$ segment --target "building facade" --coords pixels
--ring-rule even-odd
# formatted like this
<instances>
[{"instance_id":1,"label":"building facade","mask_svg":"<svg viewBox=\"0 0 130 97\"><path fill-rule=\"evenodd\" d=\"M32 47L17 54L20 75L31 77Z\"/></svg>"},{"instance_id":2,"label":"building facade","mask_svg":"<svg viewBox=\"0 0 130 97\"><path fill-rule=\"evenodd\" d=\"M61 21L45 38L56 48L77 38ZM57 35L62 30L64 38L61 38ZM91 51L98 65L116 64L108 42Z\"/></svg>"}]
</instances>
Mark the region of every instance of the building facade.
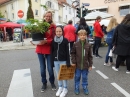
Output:
<instances>
[{"instance_id":1,"label":"building facade","mask_svg":"<svg viewBox=\"0 0 130 97\"><path fill-rule=\"evenodd\" d=\"M68 20L72 20L75 21L75 18L76 14L75 16L76 9L72 7L72 0L31 0L32 4L32 8L34 16L35 19L39 19L39 20L43 19L43 15L44 15L47 10L48 12L48 10L53 12L53 20L56 24L58 23L63 24L67 24ZM22 19L25 20L26 20L27 16L27 12L29 4L28 5L28 0L10 0L12 1L8 1L2 4L0 4L0 12L5 16L6 20L10 20L14 22L16 22L20 19L17 14L18 10L22 10L24 13L24 15ZM44 8L40 5L46 5L47 7L47 9ZM59 3L60 1L60 5Z\"/></svg>"},{"instance_id":2,"label":"building facade","mask_svg":"<svg viewBox=\"0 0 130 97\"><path fill-rule=\"evenodd\" d=\"M9 19L10 20L14 22L15 22L20 19L17 14L18 10L22 10L24 13L24 15L22 19L25 20L26 20L27 16L27 12L29 4L28 5L28 0L12 0L10 1L9 1L5 3L0 5L0 12L4 15L7 20ZM58 4L57 0L31 0L32 2L32 8L34 16L35 19L39 19L39 20L43 19L43 16L46 11L49 10L53 12L53 16L54 22L58 22ZM40 5L45 5L47 6L47 10L46 10Z\"/></svg>"},{"instance_id":3,"label":"building facade","mask_svg":"<svg viewBox=\"0 0 130 97\"><path fill-rule=\"evenodd\" d=\"M114 15L114 16L120 24L120 22L121 22L123 18L126 14L130 13L130 0L99 0L101 1L97 0L80 0L80 4L85 3L89 3L91 4L87 7L89 11L90 12L94 10L98 10L104 12Z\"/></svg>"}]
</instances>

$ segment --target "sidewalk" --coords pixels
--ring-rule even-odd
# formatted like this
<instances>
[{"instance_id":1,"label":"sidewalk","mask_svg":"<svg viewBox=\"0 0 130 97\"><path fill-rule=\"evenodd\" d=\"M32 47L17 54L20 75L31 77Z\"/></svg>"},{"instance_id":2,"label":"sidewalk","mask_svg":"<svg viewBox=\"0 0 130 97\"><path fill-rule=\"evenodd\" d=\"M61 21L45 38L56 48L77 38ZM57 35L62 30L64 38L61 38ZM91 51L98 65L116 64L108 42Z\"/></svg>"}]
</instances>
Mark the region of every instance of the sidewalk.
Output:
<instances>
[{"instance_id":1,"label":"sidewalk","mask_svg":"<svg viewBox=\"0 0 130 97\"><path fill-rule=\"evenodd\" d=\"M27 49L32 49L37 48L35 46L30 43L31 38L27 38L29 39L24 39L23 45L22 47L22 42L18 43L13 43L13 41L5 42L0 42L0 50L14 50Z\"/></svg>"}]
</instances>

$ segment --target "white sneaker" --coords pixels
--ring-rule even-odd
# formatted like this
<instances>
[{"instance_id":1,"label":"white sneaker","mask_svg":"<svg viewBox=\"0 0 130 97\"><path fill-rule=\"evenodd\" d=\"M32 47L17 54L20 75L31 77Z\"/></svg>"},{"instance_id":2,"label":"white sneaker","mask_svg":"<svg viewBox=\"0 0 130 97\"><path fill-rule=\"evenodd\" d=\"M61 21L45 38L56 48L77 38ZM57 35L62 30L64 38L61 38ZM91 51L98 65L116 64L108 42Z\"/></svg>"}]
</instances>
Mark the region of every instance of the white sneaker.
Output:
<instances>
[{"instance_id":1,"label":"white sneaker","mask_svg":"<svg viewBox=\"0 0 130 97\"><path fill-rule=\"evenodd\" d=\"M118 68L117 68L114 66L111 68L115 71L119 71Z\"/></svg>"},{"instance_id":2,"label":"white sneaker","mask_svg":"<svg viewBox=\"0 0 130 97\"><path fill-rule=\"evenodd\" d=\"M61 92L62 94L63 88L61 87L60 86L57 92L56 91L56 96L60 96Z\"/></svg>"},{"instance_id":3,"label":"white sneaker","mask_svg":"<svg viewBox=\"0 0 130 97\"><path fill-rule=\"evenodd\" d=\"M65 88L64 87L62 94L61 92L60 97L65 97L68 92L69 91Z\"/></svg>"},{"instance_id":4,"label":"white sneaker","mask_svg":"<svg viewBox=\"0 0 130 97\"><path fill-rule=\"evenodd\" d=\"M112 66L110 64L106 63L104 63L104 66Z\"/></svg>"},{"instance_id":5,"label":"white sneaker","mask_svg":"<svg viewBox=\"0 0 130 97\"><path fill-rule=\"evenodd\" d=\"M127 70L126 73L129 74L130 74L130 71Z\"/></svg>"}]
</instances>

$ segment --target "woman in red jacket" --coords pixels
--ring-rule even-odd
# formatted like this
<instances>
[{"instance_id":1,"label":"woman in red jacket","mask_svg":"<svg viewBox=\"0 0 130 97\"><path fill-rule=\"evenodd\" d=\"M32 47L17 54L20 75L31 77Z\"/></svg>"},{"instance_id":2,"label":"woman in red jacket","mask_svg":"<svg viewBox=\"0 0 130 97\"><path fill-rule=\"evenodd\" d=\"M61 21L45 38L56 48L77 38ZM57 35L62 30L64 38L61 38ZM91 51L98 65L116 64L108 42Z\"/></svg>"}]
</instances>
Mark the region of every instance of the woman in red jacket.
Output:
<instances>
[{"instance_id":1,"label":"woman in red jacket","mask_svg":"<svg viewBox=\"0 0 130 97\"><path fill-rule=\"evenodd\" d=\"M43 40L37 45L36 49L36 53L37 53L40 64L40 68L42 81L43 85L41 91L41 92L45 92L44 91L47 87L46 71L46 67L47 67L49 74L49 80L51 84L52 88L52 90L56 90L56 87L54 83L55 77L54 79L53 65L52 67L50 60L51 62L50 58L51 44L53 39L53 35L55 32L56 27L54 23L53 25L52 16L52 12L48 11L44 16L45 21L51 24L50 25L50 26L48 30L45 34L45 36L46 40ZM47 61L47 65L46 63Z\"/></svg>"}]
</instances>

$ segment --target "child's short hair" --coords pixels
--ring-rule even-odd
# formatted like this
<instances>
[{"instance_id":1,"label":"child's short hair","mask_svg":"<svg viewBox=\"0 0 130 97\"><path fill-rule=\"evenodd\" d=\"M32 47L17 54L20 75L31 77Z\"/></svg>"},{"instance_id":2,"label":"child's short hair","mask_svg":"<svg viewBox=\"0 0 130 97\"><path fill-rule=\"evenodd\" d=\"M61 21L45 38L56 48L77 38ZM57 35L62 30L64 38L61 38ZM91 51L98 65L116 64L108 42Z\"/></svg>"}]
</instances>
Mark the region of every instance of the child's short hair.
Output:
<instances>
[{"instance_id":1,"label":"child's short hair","mask_svg":"<svg viewBox=\"0 0 130 97\"><path fill-rule=\"evenodd\" d=\"M82 30L84 29L78 31L78 35L83 34L87 35L87 34L86 30Z\"/></svg>"}]
</instances>

